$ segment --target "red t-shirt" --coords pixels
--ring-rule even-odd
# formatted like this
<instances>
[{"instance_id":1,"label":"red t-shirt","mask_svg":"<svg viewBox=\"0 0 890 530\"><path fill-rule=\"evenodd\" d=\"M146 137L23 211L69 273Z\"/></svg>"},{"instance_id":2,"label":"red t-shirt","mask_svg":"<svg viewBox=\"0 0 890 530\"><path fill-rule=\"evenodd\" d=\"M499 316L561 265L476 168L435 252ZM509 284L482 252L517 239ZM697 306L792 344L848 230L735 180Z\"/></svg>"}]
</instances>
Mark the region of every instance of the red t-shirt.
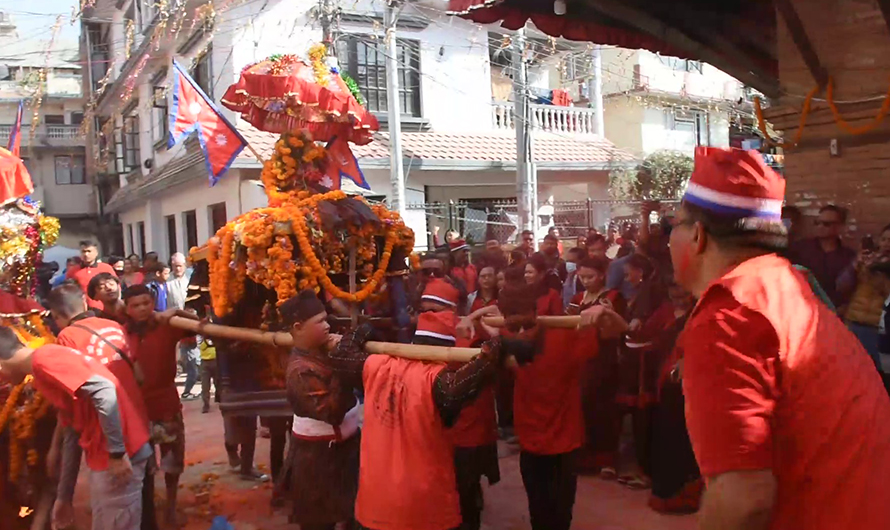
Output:
<instances>
[{"instance_id":1,"label":"red t-shirt","mask_svg":"<svg viewBox=\"0 0 890 530\"><path fill-rule=\"evenodd\" d=\"M584 440L581 387L582 368L584 363L598 352L598 348L577 339L579 333L571 329L545 328L539 330L542 351L531 362L517 369L514 396L514 426L521 450L540 455L551 455L567 453L580 447Z\"/></svg>"},{"instance_id":2,"label":"red t-shirt","mask_svg":"<svg viewBox=\"0 0 890 530\"><path fill-rule=\"evenodd\" d=\"M89 283L94 276L103 273L110 273L116 277L117 275L113 268L106 263L96 262L90 267L85 266L75 271L66 272L66 278L72 278L76 280L86 294L87 293ZM88 297L88 304L90 308L102 309L102 304Z\"/></svg>"},{"instance_id":3,"label":"red t-shirt","mask_svg":"<svg viewBox=\"0 0 890 530\"><path fill-rule=\"evenodd\" d=\"M444 365L419 362L382 355L371 355L365 363L363 373L366 400L360 459L361 465L355 513L356 520L364 526L378 530L451 530L462 524L454 470L453 447L449 440L432 396L433 384L437 375L444 369Z\"/></svg>"},{"instance_id":4,"label":"red t-shirt","mask_svg":"<svg viewBox=\"0 0 890 530\"><path fill-rule=\"evenodd\" d=\"M134 361L138 363L142 371L143 378L142 392L150 421L156 422L172 420L183 409L175 381L178 349L176 343L194 334L165 324L157 324L142 334L129 331L127 335Z\"/></svg>"},{"instance_id":5,"label":"red t-shirt","mask_svg":"<svg viewBox=\"0 0 890 530\"><path fill-rule=\"evenodd\" d=\"M35 387L59 412L63 422L73 427L80 435L79 442L84 451L87 464L92 471L104 471L108 465L107 443L96 410L90 402L75 397L75 392L93 376L100 376L114 383L117 395L118 407L126 450L129 456L134 456L149 440L148 423L115 376L99 362L71 348L50 344L36 349L32 356L32 367Z\"/></svg>"},{"instance_id":6,"label":"red t-shirt","mask_svg":"<svg viewBox=\"0 0 890 530\"><path fill-rule=\"evenodd\" d=\"M449 438L456 447L463 447L470 448L494 444L498 441L497 418L494 385L489 383L482 389L477 397L473 402L466 405L461 411L456 422L448 431ZM468 340L458 338L456 347L470 347L471 345ZM482 344L478 337L472 344ZM480 299L479 308L486 306Z\"/></svg>"},{"instance_id":7,"label":"red t-shirt","mask_svg":"<svg viewBox=\"0 0 890 530\"><path fill-rule=\"evenodd\" d=\"M553 289L548 289L546 294L538 298L537 302L536 313L539 316L554 316L563 315L564 311L562 294Z\"/></svg>"},{"instance_id":8,"label":"red t-shirt","mask_svg":"<svg viewBox=\"0 0 890 530\"><path fill-rule=\"evenodd\" d=\"M469 264L464 267L460 267L456 266L451 268L451 276L462 281L466 288L466 292L470 293L476 290L477 271L474 265Z\"/></svg>"},{"instance_id":9,"label":"red t-shirt","mask_svg":"<svg viewBox=\"0 0 890 530\"><path fill-rule=\"evenodd\" d=\"M114 321L96 317L91 317L77 320L61 331L56 340L57 344L69 347L97 360L116 376L123 388L143 417L148 418L143 397L132 368L132 353L126 338L126 332L120 324ZM109 343L115 346L130 358L130 362L123 358ZM87 328L97 333L92 333L83 328ZM96 334L101 335L105 340L100 339Z\"/></svg>"},{"instance_id":10,"label":"red t-shirt","mask_svg":"<svg viewBox=\"0 0 890 530\"><path fill-rule=\"evenodd\" d=\"M778 491L771 529L778 530L882 529L890 522L890 488L886 488L890 470L890 402L873 363L857 339L831 311L817 299L805 277L782 258L768 254L748 260L713 283L703 295L678 342L684 353L683 381L690 438L703 475L710 478L731 471L771 469L777 480Z\"/></svg>"}]
</instances>

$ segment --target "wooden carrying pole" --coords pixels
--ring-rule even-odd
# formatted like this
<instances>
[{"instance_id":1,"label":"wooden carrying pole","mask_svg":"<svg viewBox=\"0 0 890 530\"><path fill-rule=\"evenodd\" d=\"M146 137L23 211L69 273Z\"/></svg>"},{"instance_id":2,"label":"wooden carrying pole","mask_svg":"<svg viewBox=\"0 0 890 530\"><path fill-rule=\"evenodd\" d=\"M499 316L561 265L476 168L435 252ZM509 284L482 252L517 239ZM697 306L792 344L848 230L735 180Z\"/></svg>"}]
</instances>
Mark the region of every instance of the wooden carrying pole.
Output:
<instances>
[{"instance_id":1,"label":"wooden carrying pole","mask_svg":"<svg viewBox=\"0 0 890 530\"><path fill-rule=\"evenodd\" d=\"M577 315L569 315L565 316L540 316L536 319L538 324L545 327L573 329L578 327L581 323L581 317ZM492 327L504 327L505 323L505 318L501 316L493 316L489 317L483 317L483 322Z\"/></svg>"},{"instance_id":2,"label":"wooden carrying pole","mask_svg":"<svg viewBox=\"0 0 890 530\"><path fill-rule=\"evenodd\" d=\"M206 323L181 317L172 317L169 322L171 326L193 332L201 335L232 340L252 342L280 347L291 347L293 344L291 335L283 332L269 332L248 328L243 328ZM482 351L476 348L443 347L370 341L365 344L365 349L368 353L377 354L385 354L397 357L418 360L436 362L467 362Z\"/></svg>"}]
</instances>

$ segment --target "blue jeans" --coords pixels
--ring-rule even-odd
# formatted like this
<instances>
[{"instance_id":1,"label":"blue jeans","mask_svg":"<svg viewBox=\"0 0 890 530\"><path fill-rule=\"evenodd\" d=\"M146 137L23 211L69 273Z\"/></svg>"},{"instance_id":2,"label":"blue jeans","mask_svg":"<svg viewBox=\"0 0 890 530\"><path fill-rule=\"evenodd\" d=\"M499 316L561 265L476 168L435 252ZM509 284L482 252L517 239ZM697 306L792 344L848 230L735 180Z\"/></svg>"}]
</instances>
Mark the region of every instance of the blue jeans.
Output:
<instances>
[{"instance_id":1,"label":"blue jeans","mask_svg":"<svg viewBox=\"0 0 890 530\"><path fill-rule=\"evenodd\" d=\"M179 348L181 358L185 366L186 378L184 393L189 395L198 380L200 360L200 352L197 347L184 345L181 342Z\"/></svg>"},{"instance_id":2,"label":"blue jeans","mask_svg":"<svg viewBox=\"0 0 890 530\"><path fill-rule=\"evenodd\" d=\"M878 370L881 371L881 368L878 345L878 328L874 326L870 326L854 322L848 321L846 323L849 328L861 343L874 362Z\"/></svg>"}]
</instances>

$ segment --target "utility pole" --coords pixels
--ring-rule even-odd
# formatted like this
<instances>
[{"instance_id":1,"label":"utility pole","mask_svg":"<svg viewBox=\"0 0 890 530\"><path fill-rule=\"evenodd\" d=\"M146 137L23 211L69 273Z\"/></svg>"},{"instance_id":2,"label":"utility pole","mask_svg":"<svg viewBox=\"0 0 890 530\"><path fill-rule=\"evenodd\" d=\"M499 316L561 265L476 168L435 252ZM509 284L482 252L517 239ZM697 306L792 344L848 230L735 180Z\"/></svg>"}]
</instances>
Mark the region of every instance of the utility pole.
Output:
<instances>
[{"instance_id":1,"label":"utility pole","mask_svg":"<svg viewBox=\"0 0 890 530\"><path fill-rule=\"evenodd\" d=\"M391 192L390 207L404 218L406 211L406 201L405 182L401 142L400 109L398 59L398 50L396 36L397 0L388 0L385 12L384 23L386 32L385 37L388 120L391 161Z\"/></svg>"},{"instance_id":2,"label":"utility pole","mask_svg":"<svg viewBox=\"0 0 890 530\"><path fill-rule=\"evenodd\" d=\"M530 230L535 232L537 215L537 188L535 182L533 159L533 135L530 123L532 118L530 110L528 92L528 71L525 59L525 47L526 43L524 28L520 28L515 34L512 41L513 84L514 104L514 124L516 135L517 157L517 202L520 225L523 230ZM537 234L535 234L535 248L537 248Z\"/></svg>"},{"instance_id":3,"label":"utility pole","mask_svg":"<svg viewBox=\"0 0 890 530\"><path fill-rule=\"evenodd\" d=\"M326 47L328 56L331 57L335 56L335 52L333 48L333 31L334 23L339 19L339 9L334 0L319 0L319 18L322 28L322 42Z\"/></svg>"},{"instance_id":4,"label":"utility pole","mask_svg":"<svg viewBox=\"0 0 890 530\"><path fill-rule=\"evenodd\" d=\"M594 132L598 135L604 137L604 115L602 89L602 70L601 45L594 45L592 52L592 58L593 76L590 78L589 85L590 104L595 110Z\"/></svg>"}]
</instances>

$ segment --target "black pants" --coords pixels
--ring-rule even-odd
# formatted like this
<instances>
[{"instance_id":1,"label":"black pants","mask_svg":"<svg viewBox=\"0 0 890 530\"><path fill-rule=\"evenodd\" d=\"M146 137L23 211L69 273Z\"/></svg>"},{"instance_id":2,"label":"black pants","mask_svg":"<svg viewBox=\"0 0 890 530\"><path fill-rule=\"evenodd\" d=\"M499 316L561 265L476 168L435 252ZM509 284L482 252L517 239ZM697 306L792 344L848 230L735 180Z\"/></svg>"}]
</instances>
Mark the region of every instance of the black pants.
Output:
<instances>
[{"instance_id":1,"label":"black pants","mask_svg":"<svg viewBox=\"0 0 890 530\"><path fill-rule=\"evenodd\" d=\"M155 456L153 452L148 463L142 489L142 507L141 530L158 530L158 526L156 518L155 508L154 493L155 489L154 485L155 475L154 471L157 467L154 463Z\"/></svg>"},{"instance_id":2,"label":"black pants","mask_svg":"<svg viewBox=\"0 0 890 530\"><path fill-rule=\"evenodd\" d=\"M280 473L283 466L285 450L288 434L290 431L290 418L280 417L270 417L266 419L270 433L270 466L273 481L277 481Z\"/></svg>"},{"instance_id":3,"label":"black pants","mask_svg":"<svg viewBox=\"0 0 890 530\"><path fill-rule=\"evenodd\" d=\"M478 474L466 472L469 471L459 466L456 469L457 489L458 489L462 522L459 530L479 530L481 526L481 516L484 505L483 491L481 485L481 479Z\"/></svg>"},{"instance_id":4,"label":"black pants","mask_svg":"<svg viewBox=\"0 0 890 530\"><path fill-rule=\"evenodd\" d=\"M569 530L571 526L572 514L577 488L577 476L574 465L574 453L566 453L554 455L537 455L523 451L520 455L520 471L528 499L530 519L532 530Z\"/></svg>"}]
</instances>

